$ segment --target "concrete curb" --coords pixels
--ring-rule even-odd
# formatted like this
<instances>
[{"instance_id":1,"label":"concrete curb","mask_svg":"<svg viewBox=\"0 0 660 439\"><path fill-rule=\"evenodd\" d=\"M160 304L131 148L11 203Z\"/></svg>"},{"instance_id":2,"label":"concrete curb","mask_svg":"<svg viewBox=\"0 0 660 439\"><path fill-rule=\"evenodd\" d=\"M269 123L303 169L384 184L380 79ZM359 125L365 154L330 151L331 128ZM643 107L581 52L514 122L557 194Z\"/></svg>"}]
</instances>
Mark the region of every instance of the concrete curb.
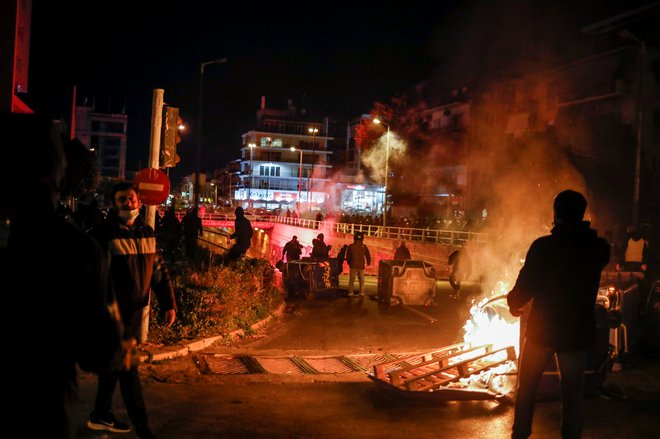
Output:
<instances>
[{"instance_id":1,"label":"concrete curb","mask_svg":"<svg viewBox=\"0 0 660 439\"><path fill-rule=\"evenodd\" d=\"M179 357L185 356L193 352L199 351L209 346L219 340L224 339L234 340L245 335L245 330L241 329L230 332L225 335L218 335L205 338L174 346L170 346L166 347L158 346L151 349L145 349L140 357L141 362L153 362L169 360ZM287 305L283 302L275 311L265 318L253 324L250 328L256 331L272 321L276 317L282 316Z\"/></svg>"}]
</instances>

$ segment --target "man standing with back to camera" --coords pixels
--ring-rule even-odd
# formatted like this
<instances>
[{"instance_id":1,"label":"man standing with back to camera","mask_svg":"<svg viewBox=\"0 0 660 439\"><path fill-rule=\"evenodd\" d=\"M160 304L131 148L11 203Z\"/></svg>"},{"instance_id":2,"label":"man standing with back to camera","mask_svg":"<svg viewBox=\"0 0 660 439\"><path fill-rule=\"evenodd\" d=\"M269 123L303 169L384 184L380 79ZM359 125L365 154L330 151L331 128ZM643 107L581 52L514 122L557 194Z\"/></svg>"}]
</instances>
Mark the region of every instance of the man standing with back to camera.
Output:
<instances>
[{"instance_id":1,"label":"man standing with back to camera","mask_svg":"<svg viewBox=\"0 0 660 439\"><path fill-rule=\"evenodd\" d=\"M539 238L532 243L515 285L508 295L507 300L511 314L515 316L522 316L525 305L532 302L520 355L512 434L512 439L527 438L531 435L536 396L540 381L548 362L555 355L560 376L561 386L562 410L561 432L564 439L580 438L582 430L582 405L587 351L595 344L596 330L594 311L601 272L609 260L610 247L606 240L597 236L596 230L590 228L590 223L582 220L588 203L583 195L576 191L565 190L556 195L554 202L554 226L550 235Z\"/></svg>"}]
</instances>

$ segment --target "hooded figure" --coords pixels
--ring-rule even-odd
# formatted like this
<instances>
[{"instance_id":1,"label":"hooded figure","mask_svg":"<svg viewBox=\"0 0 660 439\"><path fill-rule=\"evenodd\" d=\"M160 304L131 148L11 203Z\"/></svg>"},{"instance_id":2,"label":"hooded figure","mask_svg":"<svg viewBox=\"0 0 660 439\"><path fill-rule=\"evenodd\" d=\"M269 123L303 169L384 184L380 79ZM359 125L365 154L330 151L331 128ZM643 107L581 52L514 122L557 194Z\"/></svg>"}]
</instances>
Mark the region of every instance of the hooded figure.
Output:
<instances>
[{"instance_id":1,"label":"hooded figure","mask_svg":"<svg viewBox=\"0 0 660 439\"><path fill-rule=\"evenodd\" d=\"M590 223L582 220L588 202L579 192L565 189L554 198L554 226L550 235L536 239L530 247L515 285L508 295L507 300L511 314L519 317L523 312L523 307L531 303L521 348L518 379L518 387L516 392L512 438L528 438L532 431L532 420L538 383L548 363L555 355L560 372L562 405L562 437L580 437L582 426L582 402L587 352L596 342L595 304L602 270L609 261L610 246L606 240L597 236L596 230L590 228Z\"/></svg>"},{"instance_id":2,"label":"hooded figure","mask_svg":"<svg viewBox=\"0 0 660 439\"><path fill-rule=\"evenodd\" d=\"M313 247L311 254L311 257L318 260L323 260L329 258L329 252L332 246L330 245L326 245L324 241L324 236L322 232L312 241Z\"/></svg>"},{"instance_id":3,"label":"hooded figure","mask_svg":"<svg viewBox=\"0 0 660 439\"><path fill-rule=\"evenodd\" d=\"M232 261L237 259L246 253L250 246L253 230L250 221L245 216L243 208L239 206L235 210L235 226L234 224L235 232L229 237L236 240L235 244L230 249L227 255L227 261Z\"/></svg>"}]
</instances>

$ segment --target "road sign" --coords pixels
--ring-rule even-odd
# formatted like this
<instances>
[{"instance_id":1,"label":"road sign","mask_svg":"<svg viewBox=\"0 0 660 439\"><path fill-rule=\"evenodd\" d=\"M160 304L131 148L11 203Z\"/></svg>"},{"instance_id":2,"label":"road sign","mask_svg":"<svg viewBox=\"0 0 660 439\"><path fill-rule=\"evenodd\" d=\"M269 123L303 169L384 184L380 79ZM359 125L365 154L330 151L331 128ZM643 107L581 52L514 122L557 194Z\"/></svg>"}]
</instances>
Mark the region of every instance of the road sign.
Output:
<instances>
[{"instance_id":1,"label":"road sign","mask_svg":"<svg viewBox=\"0 0 660 439\"><path fill-rule=\"evenodd\" d=\"M137 173L134 179L134 183L138 191L142 203L148 205L160 205L166 200L169 194L170 183L167 175L163 172L157 169L151 168L141 170Z\"/></svg>"}]
</instances>

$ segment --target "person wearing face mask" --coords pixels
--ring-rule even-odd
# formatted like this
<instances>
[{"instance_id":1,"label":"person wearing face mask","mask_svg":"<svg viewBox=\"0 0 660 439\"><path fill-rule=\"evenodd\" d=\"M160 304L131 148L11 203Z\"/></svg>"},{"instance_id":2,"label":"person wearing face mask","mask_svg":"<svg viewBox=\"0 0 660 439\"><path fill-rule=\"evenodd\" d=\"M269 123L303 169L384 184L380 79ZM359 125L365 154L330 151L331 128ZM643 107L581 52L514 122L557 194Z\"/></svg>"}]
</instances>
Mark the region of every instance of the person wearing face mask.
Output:
<instances>
[{"instance_id":1,"label":"person wearing face mask","mask_svg":"<svg viewBox=\"0 0 660 439\"><path fill-rule=\"evenodd\" d=\"M123 181L117 183L112 187L110 195L113 207L105 223L91 233L109 254L110 260L110 283L116 297L124 328L124 343L127 349L134 352L142 331L142 317L143 307L148 306L150 292L152 288L156 294L161 308L164 312L163 319L169 327L176 319L174 294L168 273L163 260L157 252L155 234L153 229L145 223L140 215L141 202L133 183ZM133 361L126 371L103 373L99 374L98 386L94 409L87 424L90 429L121 433L130 431L130 426L116 420L111 410L113 393L119 381L123 400L134 427L136 435L141 438L154 438L148 426L146 409L142 393L137 361Z\"/></svg>"}]
</instances>

